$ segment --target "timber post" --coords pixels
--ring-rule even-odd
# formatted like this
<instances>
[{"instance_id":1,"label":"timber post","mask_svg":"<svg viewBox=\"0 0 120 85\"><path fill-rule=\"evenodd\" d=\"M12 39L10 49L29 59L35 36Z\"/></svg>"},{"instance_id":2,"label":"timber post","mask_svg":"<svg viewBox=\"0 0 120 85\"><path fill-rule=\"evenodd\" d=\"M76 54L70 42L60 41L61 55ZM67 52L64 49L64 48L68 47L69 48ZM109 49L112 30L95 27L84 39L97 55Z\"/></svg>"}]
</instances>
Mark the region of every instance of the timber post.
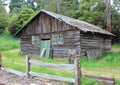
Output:
<instances>
[{"instance_id":1,"label":"timber post","mask_svg":"<svg viewBox=\"0 0 120 85\"><path fill-rule=\"evenodd\" d=\"M72 53L71 55L72 51L70 48L68 51L68 64L71 64L72 62L72 55L73 57Z\"/></svg>"},{"instance_id":2,"label":"timber post","mask_svg":"<svg viewBox=\"0 0 120 85\"><path fill-rule=\"evenodd\" d=\"M27 54L26 57L26 74L27 78L29 78L30 66L30 61L29 63L30 58Z\"/></svg>"},{"instance_id":3,"label":"timber post","mask_svg":"<svg viewBox=\"0 0 120 85\"><path fill-rule=\"evenodd\" d=\"M54 52L53 48L50 48L50 58L53 59L53 54Z\"/></svg>"},{"instance_id":4,"label":"timber post","mask_svg":"<svg viewBox=\"0 0 120 85\"><path fill-rule=\"evenodd\" d=\"M1 53L0 54L0 69L1 71L2 64Z\"/></svg>"},{"instance_id":5,"label":"timber post","mask_svg":"<svg viewBox=\"0 0 120 85\"><path fill-rule=\"evenodd\" d=\"M81 85L81 72L80 59L79 58L75 58L74 62L75 70L75 85Z\"/></svg>"}]
</instances>

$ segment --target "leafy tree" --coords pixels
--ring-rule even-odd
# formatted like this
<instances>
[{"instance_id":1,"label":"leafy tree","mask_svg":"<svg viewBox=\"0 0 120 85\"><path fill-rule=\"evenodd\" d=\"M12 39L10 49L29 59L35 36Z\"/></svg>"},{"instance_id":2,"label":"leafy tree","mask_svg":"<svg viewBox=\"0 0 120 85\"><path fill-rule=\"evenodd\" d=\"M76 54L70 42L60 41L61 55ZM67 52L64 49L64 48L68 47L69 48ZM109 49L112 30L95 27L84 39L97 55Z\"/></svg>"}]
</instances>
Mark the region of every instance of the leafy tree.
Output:
<instances>
[{"instance_id":1,"label":"leafy tree","mask_svg":"<svg viewBox=\"0 0 120 85\"><path fill-rule=\"evenodd\" d=\"M21 8L22 3L23 5L22 1L24 0L11 0L9 7L10 9L10 13L12 13L14 9L15 13L19 13Z\"/></svg>"},{"instance_id":2,"label":"leafy tree","mask_svg":"<svg viewBox=\"0 0 120 85\"><path fill-rule=\"evenodd\" d=\"M114 6L116 10L120 11L120 0L113 0L113 6Z\"/></svg>"},{"instance_id":3,"label":"leafy tree","mask_svg":"<svg viewBox=\"0 0 120 85\"><path fill-rule=\"evenodd\" d=\"M79 3L78 5L77 0L62 0L60 8L62 8L60 10L61 14L71 17L76 18L75 15L75 11L78 10L79 6Z\"/></svg>"},{"instance_id":4,"label":"leafy tree","mask_svg":"<svg viewBox=\"0 0 120 85\"><path fill-rule=\"evenodd\" d=\"M9 21L9 25L8 29L11 33L12 34L16 33L16 31L17 31L21 28L23 27L21 26L24 26L35 13L32 9L28 8L24 8L24 10L23 8L19 15L14 14L10 20Z\"/></svg>"},{"instance_id":5,"label":"leafy tree","mask_svg":"<svg viewBox=\"0 0 120 85\"><path fill-rule=\"evenodd\" d=\"M17 29L19 29L25 24L26 24L27 21L33 16L35 12L31 9L27 8L24 8L21 12L18 18L18 22L16 24Z\"/></svg>"},{"instance_id":6,"label":"leafy tree","mask_svg":"<svg viewBox=\"0 0 120 85\"><path fill-rule=\"evenodd\" d=\"M56 0L36 0L37 5L37 9L38 11L42 9L55 12L56 10Z\"/></svg>"},{"instance_id":7,"label":"leafy tree","mask_svg":"<svg viewBox=\"0 0 120 85\"><path fill-rule=\"evenodd\" d=\"M23 8L30 8L34 10L38 9L37 8L37 5L36 0L11 0L10 5L9 6L11 15L15 13L17 14L18 13L19 14Z\"/></svg>"},{"instance_id":8,"label":"leafy tree","mask_svg":"<svg viewBox=\"0 0 120 85\"><path fill-rule=\"evenodd\" d=\"M9 26L7 27L7 31L8 29L10 33L13 34L16 32L15 26L16 27L15 25L18 20L18 15L17 14L13 14L9 20Z\"/></svg>"},{"instance_id":9,"label":"leafy tree","mask_svg":"<svg viewBox=\"0 0 120 85\"><path fill-rule=\"evenodd\" d=\"M3 5L2 4L1 0L0 3L0 33L4 31L8 24L7 20L8 22L8 15Z\"/></svg>"},{"instance_id":10,"label":"leafy tree","mask_svg":"<svg viewBox=\"0 0 120 85\"><path fill-rule=\"evenodd\" d=\"M116 35L117 36L113 37L113 42L116 43L120 43L120 14L118 10L113 7L111 13L111 17L112 15L111 19L112 23L111 21L112 27L112 33Z\"/></svg>"},{"instance_id":11,"label":"leafy tree","mask_svg":"<svg viewBox=\"0 0 120 85\"><path fill-rule=\"evenodd\" d=\"M80 10L80 16L79 14L78 19L85 21L86 21L93 24L101 27L105 27L105 20L106 14L105 16L106 12L106 8L105 3L103 0L81 0L79 8Z\"/></svg>"}]
</instances>

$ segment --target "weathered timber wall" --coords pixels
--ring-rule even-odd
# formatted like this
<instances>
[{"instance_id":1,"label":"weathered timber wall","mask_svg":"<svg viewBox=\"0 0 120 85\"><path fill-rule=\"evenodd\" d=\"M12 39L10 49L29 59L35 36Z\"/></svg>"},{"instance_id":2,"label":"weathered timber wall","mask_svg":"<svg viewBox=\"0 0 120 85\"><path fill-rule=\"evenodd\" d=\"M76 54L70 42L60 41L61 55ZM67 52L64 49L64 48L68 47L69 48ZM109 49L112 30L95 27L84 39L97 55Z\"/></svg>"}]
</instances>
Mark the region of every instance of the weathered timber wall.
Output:
<instances>
[{"instance_id":1,"label":"weathered timber wall","mask_svg":"<svg viewBox=\"0 0 120 85\"><path fill-rule=\"evenodd\" d=\"M64 32L60 33L63 34L64 39L64 43L62 44L51 44L52 47L54 51L54 54L52 54L56 57L62 57L67 56L68 52L69 49L73 49L71 50L75 49L77 51L77 55L81 56L80 55L80 32L77 30L73 30Z\"/></svg>"},{"instance_id":2,"label":"weathered timber wall","mask_svg":"<svg viewBox=\"0 0 120 85\"><path fill-rule=\"evenodd\" d=\"M85 33L81 32L80 34L81 40L80 38L81 43L80 47L81 45L81 55L86 55L86 51L90 51L94 50L99 51L100 54L111 52L111 41L110 37L108 37L105 35L99 35L101 34L97 35L99 34Z\"/></svg>"},{"instance_id":3,"label":"weathered timber wall","mask_svg":"<svg viewBox=\"0 0 120 85\"><path fill-rule=\"evenodd\" d=\"M63 57L67 56L68 50L71 49L73 50L74 48L77 52L77 55L80 55L80 32L77 30L70 30L72 31L68 31L56 33L42 34L38 35L40 36L40 40L45 39L50 39L51 41L51 45L50 45L53 50L53 56L56 57ZM40 54L40 44L36 45L32 44L31 41L31 36L23 35L21 38L21 50L22 54L29 54L33 55L37 56L35 55L39 56ZM64 40L63 44L53 44L52 41L52 35L56 35L54 34L62 34L63 36L63 40Z\"/></svg>"},{"instance_id":4,"label":"weathered timber wall","mask_svg":"<svg viewBox=\"0 0 120 85\"><path fill-rule=\"evenodd\" d=\"M23 31L20 33L28 35L41 34L49 33L54 32L59 32L68 30L75 29L73 27L67 24L61 20L55 18L50 16L51 15L44 14L46 13L41 13L41 14L37 16L38 17L32 20L34 21L32 21L27 25L25 30L21 30Z\"/></svg>"},{"instance_id":5,"label":"weathered timber wall","mask_svg":"<svg viewBox=\"0 0 120 85\"><path fill-rule=\"evenodd\" d=\"M31 40L31 36L23 35L21 37L21 53L24 55L28 54L29 56L29 54L35 56L41 55L40 54L40 45L39 44L35 45L37 44L32 44Z\"/></svg>"},{"instance_id":6,"label":"weathered timber wall","mask_svg":"<svg viewBox=\"0 0 120 85\"><path fill-rule=\"evenodd\" d=\"M77 55L85 55L87 50L95 50L100 53L107 53L111 51L111 40L107 35L88 33L90 32L85 33L81 32L74 27L64 22L60 19L56 19L56 18L49 15L41 12L37 17L32 20L21 33L22 34L21 39L21 50L22 54L29 54L36 55L40 55L40 44L36 45L33 45L31 42L31 37L37 35L40 37L40 42L43 39L50 39L51 41L51 49L52 47L54 51L53 56L58 57L62 57L67 56L67 53L69 49L76 49L77 51ZM63 34L64 42L63 44L52 44L52 35L54 34Z\"/></svg>"},{"instance_id":7,"label":"weathered timber wall","mask_svg":"<svg viewBox=\"0 0 120 85\"><path fill-rule=\"evenodd\" d=\"M34 45L31 43L31 39L32 35L38 35L40 38L40 40L45 39L50 39L51 41L51 49L52 47L54 52L53 56L58 57L62 57L67 56L68 50L71 49L75 49L77 50L77 54L80 55L80 33L79 31L74 28L76 27L71 26L68 24L67 24L61 20L55 18L48 15L44 13L41 13L41 14L36 17L38 18L36 18L27 25L25 30L22 31L21 44L21 50L22 54L41 55L40 54L40 44L38 45ZM54 34L63 34L64 42L63 44L52 44L52 35Z\"/></svg>"}]
</instances>

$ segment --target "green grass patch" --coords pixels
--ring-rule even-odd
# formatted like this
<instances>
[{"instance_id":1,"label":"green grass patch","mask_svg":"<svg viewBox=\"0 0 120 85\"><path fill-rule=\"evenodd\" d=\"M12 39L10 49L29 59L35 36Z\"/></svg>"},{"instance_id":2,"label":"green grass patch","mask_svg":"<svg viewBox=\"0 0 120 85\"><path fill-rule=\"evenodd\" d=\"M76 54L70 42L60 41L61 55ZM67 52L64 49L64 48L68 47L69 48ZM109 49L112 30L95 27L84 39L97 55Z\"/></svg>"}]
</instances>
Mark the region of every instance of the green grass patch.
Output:
<instances>
[{"instance_id":1,"label":"green grass patch","mask_svg":"<svg viewBox=\"0 0 120 85\"><path fill-rule=\"evenodd\" d=\"M115 85L120 85L120 79L116 79L115 81Z\"/></svg>"},{"instance_id":2,"label":"green grass patch","mask_svg":"<svg viewBox=\"0 0 120 85\"><path fill-rule=\"evenodd\" d=\"M14 50L12 51L6 51L2 53L2 58L3 62L2 62L4 66L10 68L23 72L25 72L26 69L24 68L26 68L25 65L26 67L25 62L26 64L25 60L25 56L22 56L18 53L20 52L12 53L12 52L16 51ZM41 73L49 74L58 76L69 77L74 77L74 75L72 71L61 69L48 68L37 66L31 65L31 71ZM63 63L67 63L66 60L56 59L38 59L37 61L43 62L54 63L59 63L57 64ZM36 58L32 58L35 60L36 60Z\"/></svg>"},{"instance_id":3,"label":"green grass patch","mask_svg":"<svg viewBox=\"0 0 120 85\"><path fill-rule=\"evenodd\" d=\"M97 80L96 80L92 78L87 78L83 76L81 80L82 84L83 85L105 85L101 83L98 84Z\"/></svg>"},{"instance_id":4,"label":"green grass patch","mask_svg":"<svg viewBox=\"0 0 120 85\"><path fill-rule=\"evenodd\" d=\"M82 67L93 68L104 68L102 67L107 68L105 67L112 68L120 68L120 52L114 52L104 55L99 59L89 59L86 57L85 56L81 57L81 63Z\"/></svg>"},{"instance_id":5,"label":"green grass patch","mask_svg":"<svg viewBox=\"0 0 120 85\"><path fill-rule=\"evenodd\" d=\"M19 39L18 39L12 37L6 38L0 37L0 51L5 51L9 50L16 49L20 48L20 43Z\"/></svg>"},{"instance_id":6,"label":"green grass patch","mask_svg":"<svg viewBox=\"0 0 120 85\"><path fill-rule=\"evenodd\" d=\"M3 36L2 38L0 34L0 50L2 53L2 60L3 66L14 69L19 71L24 72L26 71L25 64L26 64L25 60L25 56L23 56L19 54L19 50L18 50L20 47L20 40L18 39L16 39L10 36L11 37L5 37L8 36L7 34ZM100 57L102 58L98 59L88 59L88 58L84 56L80 58L82 68L87 68L87 70L96 72L99 71L104 71L102 70L98 70L101 68L105 68L120 69L120 45L118 44L114 45L111 47L115 50L112 53L106 54ZM32 65L31 68L31 69L33 72L49 74L59 76L68 77L73 78L74 76L74 72L72 71L61 69L57 69L41 67ZM67 63L67 59L54 58L53 60L48 58L46 59L38 59L34 58L32 59L42 62L55 63L62 64L60 63L64 64ZM82 85L98 85L96 80L92 79L88 79L84 77L82 77ZM120 80L116 80L116 85L120 85ZM113 73L110 69L109 71L109 73L108 70L105 72L108 73L114 74ZM114 72L115 75L120 75L119 73L116 73ZM104 84L99 84L102 85ZM96 69L97 68L99 69Z\"/></svg>"},{"instance_id":7,"label":"green grass patch","mask_svg":"<svg viewBox=\"0 0 120 85\"><path fill-rule=\"evenodd\" d=\"M120 50L120 44L116 44L112 45L112 48L119 48Z\"/></svg>"},{"instance_id":8,"label":"green grass patch","mask_svg":"<svg viewBox=\"0 0 120 85\"><path fill-rule=\"evenodd\" d=\"M20 40L12 36L11 36L9 32L2 32L4 33L0 34L0 51L5 51L9 50L16 49L20 48Z\"/></svg>"}]
</instances>

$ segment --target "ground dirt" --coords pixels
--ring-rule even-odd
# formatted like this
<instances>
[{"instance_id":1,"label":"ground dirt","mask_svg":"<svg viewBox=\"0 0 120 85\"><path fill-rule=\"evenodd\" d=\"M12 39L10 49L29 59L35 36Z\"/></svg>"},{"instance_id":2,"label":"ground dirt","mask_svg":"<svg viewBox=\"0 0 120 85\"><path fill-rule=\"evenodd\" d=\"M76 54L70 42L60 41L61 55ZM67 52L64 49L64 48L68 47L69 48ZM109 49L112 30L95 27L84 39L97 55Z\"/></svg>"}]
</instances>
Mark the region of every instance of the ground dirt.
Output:
<instances>
[{"instance_id":1,"label":"ground dirt","mask_svg":"<svg viewBox=\"0 0 120 85\"><path fill-rule=\"evenodd\" d=\"M48 80L35 77L28 78L24 77L21 77L7 72L0 70L0 85L67 85L64 83L56 81L52 81Z\"/></svg>"}]
</instances>

